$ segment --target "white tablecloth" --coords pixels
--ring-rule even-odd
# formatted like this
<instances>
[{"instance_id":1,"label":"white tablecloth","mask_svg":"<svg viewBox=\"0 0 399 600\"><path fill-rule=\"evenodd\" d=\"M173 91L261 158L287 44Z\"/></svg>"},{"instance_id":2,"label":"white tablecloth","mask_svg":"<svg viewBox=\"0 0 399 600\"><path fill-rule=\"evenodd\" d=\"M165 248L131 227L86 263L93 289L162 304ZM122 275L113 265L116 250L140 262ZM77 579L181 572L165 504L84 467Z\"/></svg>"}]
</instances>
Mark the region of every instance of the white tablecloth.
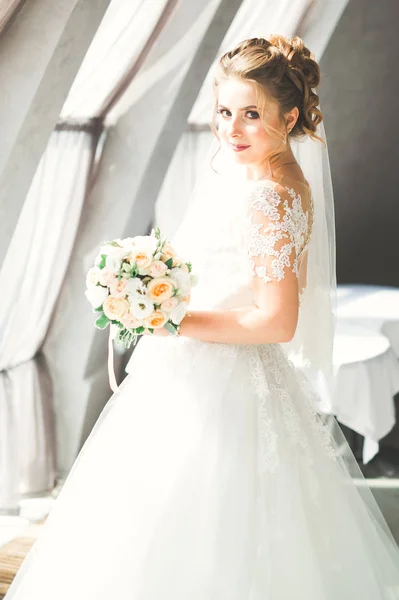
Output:
<instances>
[{"instance_id":1,"label":"white tablecloth","mask_svg":"<svg viewBox=\"0 0 399 600\"><path fill-rule=\"evenodd\" d=\"M379 446L378 442L390 431L395 423L395 409L393 397L399 390L399 289L376 286L352 285L354 286L338 286L337 332L334 349L334 362L338 371L336 392L333 401L332 411L340 422L364 436L363 462L367 462L378 452Z\"/></svg>"},{"instance_id":2,"label":"white tablecloth","mask_svg":"<svg viewBox=\"0 0 399 600\"><path fill-rule=\"evenodd\" d=\"M362 325L368 329L385 335L389 340L392 348L399 360L399 288L379 286L361 285L338 285L338 317L340 321L347 321Z\"/></svg>"}]
</instances>

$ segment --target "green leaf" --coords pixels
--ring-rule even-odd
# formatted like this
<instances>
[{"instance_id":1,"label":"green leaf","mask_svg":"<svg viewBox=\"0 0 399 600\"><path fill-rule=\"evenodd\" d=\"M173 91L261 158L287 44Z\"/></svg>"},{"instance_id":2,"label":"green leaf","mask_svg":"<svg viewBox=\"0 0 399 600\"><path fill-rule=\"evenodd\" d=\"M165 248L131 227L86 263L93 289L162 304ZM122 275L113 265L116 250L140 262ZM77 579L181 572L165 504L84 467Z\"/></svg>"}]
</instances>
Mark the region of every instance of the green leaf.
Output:
<instances>
[{"instance_id":1,"label":"green leaf","mask_svg":"<svg viewBox=\"0 0 399 600\"><path fill-rule=\"evenodd\" d=\"M94 312L102 312L103 310L102 305L94 309Z\"/></svg>"},{"instance_id":2,"label":"green leaf","mask_svg":"<svg viewBox=\"0 0 399 600\"><path fill-rule=\"evenodd\" d=\"M168 259L165 263L169 269L171 269L173 265L173 258L169 258L171 259Z\"/></svg>"},{"instance_id":3,"label":"green leaf","mask_svg":"<svg viewBox=\"0 0 399 600\"><path fill-rule=\"evenodd\" d=\"M153 335L154 331L154 328L148 328L148 332L149 330L151 334L152 333Z\"/></svg>"},{"instance_id":4,"label":"green leaf","mask_svg":"<svg viewBox=\"0 0 399 600\"><path fill-rule=\"evenodd\" d=\"M141 326L137 328L136 327L135 332L138 334L140 334L144 332L145 328L144 326Z\"/></svg>"},{"instance_id":5,"label":"green leaf","mask_svg":"<svg viewBox=\"0 0 399 600\"><path fill-rule=\"evenodd\" d=\"M173 322L168 321L168 322L165 323L163 327L170 333L175 334L178 328Z\"/></svg>"},{"instance_id":6,"label":"green leaf","mask_svg":"<svg viewBox=\"0 0 399 600\"><path fill-rule=\"evenodd\" d=\"M185 263L188 269L189 273L191 273L192 269L192 264L191 262L187 262Z\"/></svg>"},{"instance_id":7,"label":"green leaf","mask_svg":"<svg viewBox=\"0 0 399 600\"><path fill-rule=\"evenodd\" d=\"M101 254L101 259L100 263L97 266L101 269L103 269L105 267L107 255L105 254Z\"/></svg>"},{"instance_id":8,"label":"green leaf","mask_svg":"<svg viewBox=\"0 0 399 600\"><path fill-rule=\"evenodd\" d=\"M98 317L95 323L95 326L99 329L105 329L108 325L111 322L105 314L103 314L99 317Z\"/></svg>"},{"instance_id":9,"label":"green leaf","mask_svg":"<svg viewBox=\"0 0 399 600\"><path fill-rule=\"evenodd\" d=\"M107 241L102 245L108 245L114 247L122 248L122 247L118 242L114 241Z\"/></svg>"}]
</instances>

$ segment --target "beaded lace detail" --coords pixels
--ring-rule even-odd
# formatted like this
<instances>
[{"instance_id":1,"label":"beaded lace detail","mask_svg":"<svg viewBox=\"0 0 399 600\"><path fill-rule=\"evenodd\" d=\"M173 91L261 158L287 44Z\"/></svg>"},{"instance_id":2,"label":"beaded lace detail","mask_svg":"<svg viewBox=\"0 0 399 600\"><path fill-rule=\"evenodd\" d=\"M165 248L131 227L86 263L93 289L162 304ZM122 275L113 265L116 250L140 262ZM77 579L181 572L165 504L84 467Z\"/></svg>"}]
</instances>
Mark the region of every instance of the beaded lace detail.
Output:
<instances>
[{"instance_id":1,"label":"beaded lace detail","mask_svg":"<svg viewBox=\"0 0 399 600\"><path fill-rule=\"evenodd\" d=\"M273 182L263 182L256 187L250 195L249 204L249 241L248 254L252 274L260 277L264 282L275 281L280 281L285 277L287 269L291 268L292 272L299 277L299 262L309 243L313 221L313 201L310 196L309 210L303 210L301 195L292 188L284 186L285 193L280 195L274 187Z\"/></svg>"},{"instance_id":2,"label":"beaded lace detail","mask_svg":"<svg viewBox=\"0 0 399 600\"><path fill-rule=\"evenodd\" d=\"M249 362L250 374L258 401L259 455L259 471L274 473L278 469L279 463L277 430L281 429L278 424L284 424L285 434L292 444L300 447L302 452L306 457L308 468L313 465L313 457L308 435L316 436L330 459L335 461L339 455L330 432L328 428L321 419L317 406L317 396L304 375L294 367L293 363L285 356L281 348L275 344L254 346L245 346L244 351ZM304 408L306 417L298 411L299 403Z\"/></svg>"}]
</instances>

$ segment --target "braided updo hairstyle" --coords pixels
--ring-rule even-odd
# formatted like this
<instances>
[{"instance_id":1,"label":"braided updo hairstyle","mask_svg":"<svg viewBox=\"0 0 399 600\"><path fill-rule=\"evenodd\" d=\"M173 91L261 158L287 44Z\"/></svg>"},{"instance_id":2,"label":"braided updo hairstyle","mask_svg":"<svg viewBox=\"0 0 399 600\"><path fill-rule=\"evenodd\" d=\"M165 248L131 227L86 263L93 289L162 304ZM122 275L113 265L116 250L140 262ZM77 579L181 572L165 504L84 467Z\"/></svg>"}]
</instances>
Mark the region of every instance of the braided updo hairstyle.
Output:
<instances>
[{"instance_id":1,"label":"braided updo hairstyle","mask_svg":"<svg viewBox=\"0 0 399 600\"><path fill-rule=\"evenodd\" d=\"M280 115L283 121L283 115L288 112L296 106L300 112L295 125L288 135L296 138L300 138L306 135L322 141L316 134L317 125L324 119L319 107L319 97L315 91L320 82L320 69L312 54L299 37L286 38L280 35L272 35L267 38L256 38L248 39L237 45L233 50L226 53L219 59L214 76L214 87L216 98L218 85L222 80L233 77L240 80L252 82L255 87L260 105L269 99L276 101L280 107ZM212 128L217 138L216 119L216 106ZM265 124L266 130L270 128Z\"/></svg>"}]
</instances>

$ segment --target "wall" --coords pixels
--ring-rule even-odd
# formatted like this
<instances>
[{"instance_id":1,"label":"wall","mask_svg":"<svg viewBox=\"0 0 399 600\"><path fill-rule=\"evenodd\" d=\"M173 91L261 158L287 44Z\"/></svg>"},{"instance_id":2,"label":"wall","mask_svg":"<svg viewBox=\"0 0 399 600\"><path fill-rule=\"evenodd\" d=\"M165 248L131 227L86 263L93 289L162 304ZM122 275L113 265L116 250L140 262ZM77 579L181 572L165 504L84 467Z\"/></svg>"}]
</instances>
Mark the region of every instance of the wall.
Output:
<instances>
[{"instance_id":1,"label":"wall","mask_svg":"<svg viewBox=\"0 0 399 600\"><path fill-rule=\"evenodd\" d=\"M323 77L320 94L330 152L336 208L337 250L337 274L339 283L363 283L399 286L399 215L398 118L399 74L397 59L399 52L399 38L397 34L397 25L399 21L399 2L395 0L350 0L332 37L321 62Z\"/></svg>"}]
</instances>

